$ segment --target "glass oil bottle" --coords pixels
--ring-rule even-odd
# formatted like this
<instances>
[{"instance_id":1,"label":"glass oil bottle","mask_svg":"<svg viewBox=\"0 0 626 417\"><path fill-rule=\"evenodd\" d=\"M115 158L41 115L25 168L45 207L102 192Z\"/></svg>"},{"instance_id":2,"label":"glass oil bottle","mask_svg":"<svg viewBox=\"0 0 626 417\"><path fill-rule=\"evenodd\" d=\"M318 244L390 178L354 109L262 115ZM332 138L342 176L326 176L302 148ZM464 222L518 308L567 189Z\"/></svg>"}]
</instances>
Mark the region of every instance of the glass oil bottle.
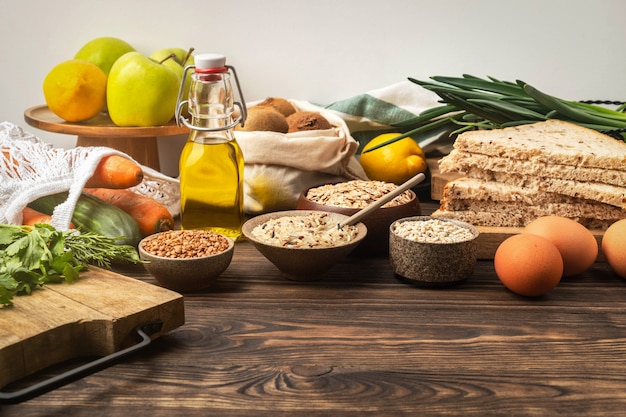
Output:
<instances>
[{"instance_id":1,"label":"glass oil bottle","mask_svg":"<svg viewBox=\"0 0 626 417\"><path fill-rule=\"evenodd\" d=\"M237 240L241 235L241 230L244 220L244 203L243 180L244 162L242 152L234 136L234 129L239 124L244 124L247 113L234 67L226 65L226 59L223 55L213 54L200 54L195 56L195 65L186 67L181 84L176 111L176 119L179 126L184 125L190 129L190 134L181 153L179 163L180 185L181 229L200 229L211 230ZM187 76L191 69L188 100L181 101ZM235 101L231 81L234 77L240 102ZM182 116L186 108L191 121ZM235 120L235 107L239 109Z\"/></svg>"}]
</instances>

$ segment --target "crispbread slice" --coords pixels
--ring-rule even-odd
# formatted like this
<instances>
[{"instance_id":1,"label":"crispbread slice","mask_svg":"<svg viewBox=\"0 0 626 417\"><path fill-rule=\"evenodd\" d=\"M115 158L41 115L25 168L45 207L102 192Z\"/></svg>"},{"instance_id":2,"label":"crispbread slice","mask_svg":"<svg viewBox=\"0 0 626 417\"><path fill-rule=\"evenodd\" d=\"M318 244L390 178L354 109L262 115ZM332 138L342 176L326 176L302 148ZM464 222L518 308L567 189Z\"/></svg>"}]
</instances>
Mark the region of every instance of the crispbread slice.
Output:
<instances>
[{"instance_id":1,"label":"crispbread slice","mask_svg":"<svg viewBox=\"0 0 626 417\"><path fill-rule=\"evenodd\" d=\"M443 196L440 202L440 211L445 212L458 212L491 213L490 217L482 213L481 222L489 221L496 224L481 224L485 225L496 225L518 227L523 226L538 216L553 215L559 215L577 220L581 222L588 222L592 219L612 222L626 217L626 210L612 205L586 199L555 193L542 191L536 188L519 187L515 185L464 177L449 182L444 188ZM502 218L501 213L507 215Z\"/></svg>"},{"instance_id":2,"label":"crispbread slice","mask_svg":"<svg viewBox=\"0 0 626 417\"><path fill-rule=\"evenodd\" d=\"M567 217L576 221L588 227L602 229L616 221L626 217L626 210L615 206L581 198L543 191L535 188L518 187L514 185L472 178L463 177L450 181L444 188L439 210L432 215L467 221L475 225L482 226L523 227L538 217L552 215Z\"/></svg>"},{"instance_id":3,"label":"crispbread slice","mask_svg":"<svg viewBox=\"0 0 626 417\"><path fill-rule=\"evenodd\" d=\"M608 184L596 183L562 179L550 177L532 177L506 173L475 169L471 169L468 173L468 177L480 179L487 181L492 181L529 189L535 191L540 191L561 194L573 197L582 198L612 205L626 210L626 188Z\"/></svg>"},{"instance_id":4,"label":"crispbread slice","mask_svg":"<svg viewBox=\"0 0 626 417\"><path fill-rule=\"evenodd\" d=\"M439 209L433 215L467 221L476 225L522 227L539 217L547 215L558 215L571 218L591 228L605 228L615 221L626 217L626 175L626 143L575 124L556 120L502 129L471 131L458 135L454 145L454 150L440 161L440 172L460 172L468 177L449 182L445 188Z\"/></svg>"},{"instance_id":5,"label":"crispbread slice","mask_svg":"<svg viewBox=\"0 0 626 417\"><path fill-rule=\"evenodd\" d=\"M461 151L517 160L524 160L535 163L568 165L578 167L598 168L620 170L626 170L626 143L590 129L568 122L557 120L548 121L505 128L501 129L468 131L461 134L455 139L454 148Z\"/></svg>"},{"instance_id":6,"label":"crispbread slice","mask_svg":"<svg viewBox=\"0 0 626 417\"><path fill-rule=\"evenodd\" d=\"M556 215L553 213L545 213L537 208L520 205L512 206L503 205L498 207L498 211L475 211L471 210L459 211L449 211L439 209L432 213L433 217L454 219L463 221L477 226L508 227L523 228L533 220L544 215ZM615 220L605 220L590 218L581 218L569 217L590 229L606 230ZM565 214L555 214L563 216L568 217Z\"/></svg>"},{"instance_id":7,"label":"crispbread slice","mask_svg":"<svg viewBox=\"0 0 626 417\"><path fill-rule=\"evenodd\" d=\"M455 211L461 211L488 212L494 213L499 212L503 209L508 212L515 211L521 213L526 213L523 219L530 220L536 216L557 215L577 219L592 219L616 221L626 217L626 211L613 206L600 203L585 202L577 203L550 203L539 205L527 205L522 203L508 202L495 205L487 201L465 200L451 200L441 204L440 210Z\"/></svg>"},{"instance_id":8,"label":"crispbread slice","mask_svg":"<svg viewBox=\"0 0 626 417\"><path fill-rule=\"evenodd\" d=\"M530 218L526 210L518 210L506 210L483 212L477 212L472 210L454 211L439 209L431 214L431 217L453 219L463 221L471 224L475 226L508 227L520 228L525 226Z\"/></svg>"},{"instance_id":9,"label":"crispbread slice","mask_svg":"<svg viewBox=\"0 0 626 417\"><path fill-rule=\"evenodd\" d=\"M544 192L536 188L528 188L515 185L486 180L477 178L463 177L450 181L444 186L441 202L444 204L449 201L462 200L474 200L483 201L491 203L510 202L521 203L529 205L539 205L553 203L570 203L568 204L580 203L582 199L560 194Z\"/></svg>"},{"instance_id":10,"label":"crispbread slice","mask_svg":"<svg viewBox=\"0 0 626 417\"><path fill-rule=\"evenodd\" d=\"M458 172L466 175L474 168L490 171L528 176L543 177L551 177L569 180L602 183L620 186L626 185L626 170L619 170L607 168L598 168L581 166L577 167L540 161L518 160L506 157L492 156L476 153L465 152L458 149L454 149L439 161L439 169L441 173Z\"/></svg>"}]
</instances>

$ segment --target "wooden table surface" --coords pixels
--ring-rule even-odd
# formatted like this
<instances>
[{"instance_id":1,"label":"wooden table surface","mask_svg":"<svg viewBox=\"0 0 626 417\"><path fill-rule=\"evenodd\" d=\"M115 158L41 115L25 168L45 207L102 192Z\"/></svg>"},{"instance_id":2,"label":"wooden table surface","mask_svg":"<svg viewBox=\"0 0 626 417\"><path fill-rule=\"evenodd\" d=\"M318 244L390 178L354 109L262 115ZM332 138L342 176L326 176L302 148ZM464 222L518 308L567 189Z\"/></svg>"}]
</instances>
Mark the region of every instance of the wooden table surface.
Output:
<instances>
[{"instance_id":1,"label":"wooden table surface","mask_svg":"<svg viewBox=\"0 0 626 417\"><path fill-rule=\"evenodd\" d=\"M398 416L405 415L496 416L617 416L626 412L626 282L613 274L605 263L599 263L581 277L564 279L554 291L538 299L521 298L506 290L498 281L491 261L479 261L473 276L460 285L446 288L422 288L397 280L385 256L351 256L333 268L320 282L289 282L247 242L238 243L232 263L213 290L185 295L186 324L154 341L147 349L121 363L29 401L15 405L0 405L0 416L154 416ZM121 270L124 274L155 283L139 266Z\"/></svg>"}]
</instances>

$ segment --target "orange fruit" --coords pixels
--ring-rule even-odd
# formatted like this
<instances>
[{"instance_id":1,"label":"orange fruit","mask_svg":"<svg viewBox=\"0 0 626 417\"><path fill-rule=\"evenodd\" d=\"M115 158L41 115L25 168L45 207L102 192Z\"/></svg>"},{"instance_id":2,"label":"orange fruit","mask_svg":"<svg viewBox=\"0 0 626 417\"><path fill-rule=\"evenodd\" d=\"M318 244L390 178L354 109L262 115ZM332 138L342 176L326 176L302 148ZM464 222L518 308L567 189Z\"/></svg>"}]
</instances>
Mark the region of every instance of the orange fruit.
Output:
<instances>
[{"instance_id":1,"label":"orange fruit","mask_svg":"<svg viewBox=\"0 0 626 417\"><path fill-rule=\"evenodd\" d=\"M46 104L53 113L64 120L71 122L77 122L87 120L99 114L106 107L106 95L107 77L103 70L94 64L83 60L72 59L60 63L53 68L46 76L43 83L43 91Z\"/></svg>"},{"instance_id":2,"label":"orange fruit","mask_svg":"<svg viewBox=\"0 0 626 417\"><path fill-rule=\"evenodd\" d=\"M394 183L399 185L416 175L427 170L427 166L425 154L417 142L411 138L407 137L369 152L364 152L369 149L388 140L401 135L398 133L386 133L378 136L370 140L364 147L360 156L360 163L369 179Z\"/></svg>"}]
</instances>

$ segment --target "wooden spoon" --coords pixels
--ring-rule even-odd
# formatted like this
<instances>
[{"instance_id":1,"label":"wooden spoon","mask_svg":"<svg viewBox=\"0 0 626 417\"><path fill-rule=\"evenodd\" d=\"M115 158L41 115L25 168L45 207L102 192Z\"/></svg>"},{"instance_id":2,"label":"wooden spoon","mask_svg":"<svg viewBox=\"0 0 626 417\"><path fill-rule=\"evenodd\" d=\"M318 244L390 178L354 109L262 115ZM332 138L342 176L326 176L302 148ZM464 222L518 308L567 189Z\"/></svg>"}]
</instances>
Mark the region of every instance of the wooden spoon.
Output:
<instances>
[{"instance_id":1,"label":"wooden spoon","mask_svg":"<svg viewBox=\"0 0 626 417\"><path fill-rule=\"evenodd\" d=\"M357 212L343 222L339 224L339 227L356 224L376 210L397 196L420 183L425 179L425 175L423 173L419 173L392 191L383 196Z\"/></svg>"}]
</instances>

